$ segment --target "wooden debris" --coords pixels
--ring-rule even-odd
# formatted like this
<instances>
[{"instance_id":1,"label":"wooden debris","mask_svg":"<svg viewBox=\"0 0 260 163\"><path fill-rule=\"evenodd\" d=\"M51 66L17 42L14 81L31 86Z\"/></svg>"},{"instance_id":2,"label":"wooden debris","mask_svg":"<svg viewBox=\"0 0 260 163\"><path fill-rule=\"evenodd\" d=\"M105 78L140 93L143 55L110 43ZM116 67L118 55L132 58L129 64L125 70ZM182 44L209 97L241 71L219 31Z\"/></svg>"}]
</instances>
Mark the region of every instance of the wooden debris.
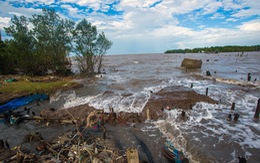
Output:
<instances>
[{"instance_id":1,"label":"wooden debris","mask_svg":"<svg viewBox=\"0 0 260 163\"><path fill-rule=\"evenodd\" d=\"M127 162L130 163L138 163L139 161L138 150L134 148L128 148L126 152L127 158Z\"/></svg>"}]
</instances>

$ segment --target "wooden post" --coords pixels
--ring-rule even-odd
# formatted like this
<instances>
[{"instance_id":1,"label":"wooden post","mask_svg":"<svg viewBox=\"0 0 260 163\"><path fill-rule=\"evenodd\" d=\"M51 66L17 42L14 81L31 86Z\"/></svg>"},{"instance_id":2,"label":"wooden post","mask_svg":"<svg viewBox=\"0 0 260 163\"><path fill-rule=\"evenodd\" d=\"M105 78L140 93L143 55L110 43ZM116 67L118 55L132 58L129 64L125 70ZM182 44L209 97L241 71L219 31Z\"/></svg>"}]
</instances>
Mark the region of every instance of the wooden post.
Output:
<instances>
[{"instance_id":1,"label":"wooden post","mask_svg":"<svg viewBox=\"0 0 260 163\"><path fill-rule=\"evenodd\" d=\"M235 108L235 103L232 103L231 110L234 110Z\"/></svg>"},{"instance_id":2,"label":"wooden post","mask_svg":"<svg viewBox=\"0 0 260 163\"><path fill-rule=\"evenodd\" d=\"M260 110L260 97L258 100L256 111L254 117L255 118L259 118Z\"/></svg>"},{"instance_id":3,"label":"wooden post","mask_svg":"<svg viewBox=\"0 0 260 163\"><path fill-rule=\"evenodd\" d=\"M185 111L182 111L181 116L184 117L185 117L185 113L186 115Z\"/></svg>"},{"instance_id":4,"label":"wooden post","mask_svg":"<svg viewBox=\"0 0 260 163\"><path fill-rule=\"evenodd\" d=\"M147 114L147 120L148 120L152 119L150 118L150 114L149 107L146 112Z\"/></svg>"},{"instance_id":5,"label":"wooden post","mask_svg":"<svg viewBox=\"0 0 260 163\"><path fill-rule=\"evenodd\" d=\"M251 79L251 73L248 73L248 75L247 80L250 81Z\"/></svg>"},{"instance_id":6,"label":"wooden post","mask_svg":"<svg viewBox=\"0 0 260 163\"><path fill-rule=\"evenodd\" d=\"M5 147L4 142L1 138L0 140L0 149L6 148Z\"/></svg>"},{"instance_id":7,"label":"wooden post","mask_svg":"<svg viewBox=\"0 0 260 163\"><path fill-rule=\"evenodd\" d=\"M191 88L193 88L193 83L191 83Z\"/></svg>"},{"instance_id":8,"label":"wooden post","mask_svg":"<svg viewBox=\"0 0 260 163\"><path fill-rule=\"evenodd\" d=\"M231 121L232 117L231 113L230 115L229 113L228 116L227 121Z\"/></svg>"},{"instance_id":9,"label":"wooden post","mask_svg":"<svg viewBox=\"0 0 260 163\"><path fill-rule=\"evenodd\" d=\"M106 127L102 127L103 131L103 139L106 139Z\"/></svg>"},{"instance_id":10,"label":"wooden post","mask_svg":"<svg viewBox=\"0 0 260 163\"><path fill-rule=\"evenodd\" d=\"M240 115L237 113L235 113L234 116L234 122L237 122Z\"/></svg>"},{"instance_id":11,"label":"wooden post","mask_svg":"<svg viewBox=\"0 0 260 163\"><path fill-rule=\"evenodd\" d=\"M208 96L208 88L206 88L206 96Z\"/></svg>"}]
</instances>

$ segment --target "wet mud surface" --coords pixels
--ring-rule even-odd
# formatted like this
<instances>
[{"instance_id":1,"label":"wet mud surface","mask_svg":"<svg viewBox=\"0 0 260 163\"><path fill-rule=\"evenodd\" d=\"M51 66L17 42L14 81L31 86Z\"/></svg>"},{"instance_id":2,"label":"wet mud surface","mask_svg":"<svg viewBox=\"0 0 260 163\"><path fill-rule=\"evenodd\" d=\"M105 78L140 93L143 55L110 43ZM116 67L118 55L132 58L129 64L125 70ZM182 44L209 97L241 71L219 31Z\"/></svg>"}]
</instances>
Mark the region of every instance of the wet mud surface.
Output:
<instances>
[{"instance_id":1,"label":"wet mud surface","mask_svg":"<svg viewBox=\"0 0 260 163\"><path fill-rule=\"evenodd\" d=\"M110 113L105 113L101 110L97 110L87 104L67 109L63 109L53 108L47 105L36 106L33 110L35 113L34 119L26 120L20 124L8 125L1 124L1 128L0 139L8 142L11 149L15 149L10 152L9 148L1 147L1 159L5 159L8 157L8 153L17 159L17 153L24 151L35 156L39 161L43 159L50 160L56 157L44 155L43 151L39 150L41 141L31 142L27 140L33 139L31 135L39 134L44 142L50 144L56 139L67 133L77 132L80 128L84 128L84 132L82 134L89 138L91 136L95 137L103 148L111 148L108 150L113 150L117 151L117 155L123 162L127 159L125 153L128 148L137 148L140 161L159 162L167 162L163 156L161 150L164 146L166 139L153 124L153 120L157 120L163 118L165 109L169 110L178 108L187 109L191 109L194 104L202 101L210 103L217 103L207 96L198 94L194 91L192 89L180 87L167 87L156 93L154 92L141 113L126 113L122 112L118 113L114 113L112 109ZM58 148L53 151L47 150L48 152L53 154L62 149ZM15 153L19 147L20 152ZM106 153L104 157L111 156ZM100 126L96 126L100 121ZM63 153L68 155L68 151ZM105 140L110 141L107 144ZM77 144L79 142L73 142Z\"/></svg>"}]
</instances>

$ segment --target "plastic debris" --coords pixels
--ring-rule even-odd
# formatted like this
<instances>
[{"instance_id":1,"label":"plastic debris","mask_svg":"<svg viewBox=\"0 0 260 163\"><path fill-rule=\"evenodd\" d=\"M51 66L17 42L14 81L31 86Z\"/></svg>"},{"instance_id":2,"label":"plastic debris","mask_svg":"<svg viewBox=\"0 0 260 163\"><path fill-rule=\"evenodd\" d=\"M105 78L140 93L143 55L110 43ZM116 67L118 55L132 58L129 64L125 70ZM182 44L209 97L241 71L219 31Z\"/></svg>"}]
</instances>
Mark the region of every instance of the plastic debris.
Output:
<instances>
[{"instance_id":1,"label":"plastic debris","mask_svg":"<svg viewBox=\"0 0 260 163\"><path fill-rule=\"evenodd\" d=\"M17 81L18 80L14 78L10 78L5 80L4 81L4 82L9 83Z\"/></svg>"},{"instance_id":2,"label":"plastic debris","mask_svg":"<svg viewBox=\"0 0 260 163\"><path fill-rule=\"evenodd\" d=\"M165 143L165 147L162 149L163 155L168 161L168 162L172 162L174 161L176 163L189 163L189 160L186 158L185 157L182 151L180 151L176 148L174 146L171 142L168 141Z\"/></svg>"},{"instance_id":3,"label":"plastic debris","mask_svg":"<svg viewBox=\"0 0 260 163\"><path fill-rule=\"evenodd\" d=\"M48 100L46 99L48 99L48 95L44 94L33 94L33 95L17 98L10 101L5 104L1 105L0 108L0 113L3 113L7 111L14 110L22 106L24 106L34 101Z\"/></svg>"}]
</instances>

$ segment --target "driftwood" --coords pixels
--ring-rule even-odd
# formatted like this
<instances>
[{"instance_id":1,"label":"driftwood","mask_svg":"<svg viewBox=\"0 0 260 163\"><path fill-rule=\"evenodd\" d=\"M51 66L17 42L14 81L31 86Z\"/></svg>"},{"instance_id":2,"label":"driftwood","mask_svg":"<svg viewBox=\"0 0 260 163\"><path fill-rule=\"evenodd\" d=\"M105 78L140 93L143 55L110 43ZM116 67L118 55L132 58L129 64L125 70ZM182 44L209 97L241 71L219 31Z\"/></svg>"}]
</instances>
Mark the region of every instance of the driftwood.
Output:
<instances>
[{"instance_id":1,"label":"driftwood","mask_svg":"<svg viewBox=\"0 0 260 163\"><path fill-rule=\"evenodd\" d=\"M138 150L133 148L128 148L126 151L127 158L127 162L130 163L138 163L139 161Z\"/></svg>"}]
</instances>

